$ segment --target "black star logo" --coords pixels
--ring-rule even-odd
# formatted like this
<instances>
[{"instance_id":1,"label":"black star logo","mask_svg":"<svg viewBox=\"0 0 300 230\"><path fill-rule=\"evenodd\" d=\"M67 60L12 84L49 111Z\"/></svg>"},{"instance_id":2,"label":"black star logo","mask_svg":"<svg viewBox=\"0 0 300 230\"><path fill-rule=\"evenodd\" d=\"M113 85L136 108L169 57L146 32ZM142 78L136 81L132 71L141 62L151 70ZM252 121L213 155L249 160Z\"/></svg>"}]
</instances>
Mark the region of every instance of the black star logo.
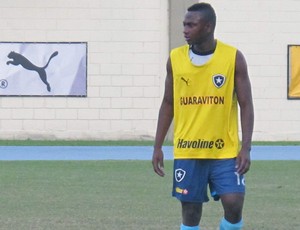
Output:
<instances>
[{"instance_id":1,"label":"black star logo","mask_svg":"<svg viewBox=\"0 0 300 230\"><path fill-rule=\"evenodd\" d=\"M223 140L221 139L217 139L215 142L215 147L218 149L222 149L223 148L225 144Z\"/></svg>"}]
</instances>

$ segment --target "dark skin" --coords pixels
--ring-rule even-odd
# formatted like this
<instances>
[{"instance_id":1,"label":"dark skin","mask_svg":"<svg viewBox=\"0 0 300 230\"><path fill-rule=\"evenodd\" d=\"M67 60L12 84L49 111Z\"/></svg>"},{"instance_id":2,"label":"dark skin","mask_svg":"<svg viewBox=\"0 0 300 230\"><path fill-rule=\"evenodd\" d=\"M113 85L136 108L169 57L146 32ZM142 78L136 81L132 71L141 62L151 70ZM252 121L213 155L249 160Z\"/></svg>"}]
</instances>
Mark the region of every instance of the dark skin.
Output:
<instances>
[{"instance_id":1,"label":"dark skin","mask_svg":"<svg viewBox=\"0 0 300 230\"><path fill-rule=\"evenodd\" d=\"M236 55L235 78L235 90L240 108L240 112L242 135L242 147L236 158L236 170L241 175L247 173L250 168L251 161L250 158L251 140L252 136L254 116L252 99L251 86L248 74L247 65L243 54L238 50ZM154 171L161 177L165 176L164 169L164 157L162 147L164 140L173 118L173 78L170 57L167 62L167 73L165 81L165 90L163 100L160 108L153 154L152 163ZM183 23L184 29L183 33L187 43L193 46L196 51L200 53L206 53L216 48L216 41L214 38L214 24L206 20L202 12L187 12ZM236 223L240 221L242 217L242 212L244 200L244 195L237 193L220 195L224 211L224 216L226 220L232 223ZM194 203L182 202L182 223L187 226L194 226L199 225L202 213L202 203Z\"/></svg>"}]
</instances>

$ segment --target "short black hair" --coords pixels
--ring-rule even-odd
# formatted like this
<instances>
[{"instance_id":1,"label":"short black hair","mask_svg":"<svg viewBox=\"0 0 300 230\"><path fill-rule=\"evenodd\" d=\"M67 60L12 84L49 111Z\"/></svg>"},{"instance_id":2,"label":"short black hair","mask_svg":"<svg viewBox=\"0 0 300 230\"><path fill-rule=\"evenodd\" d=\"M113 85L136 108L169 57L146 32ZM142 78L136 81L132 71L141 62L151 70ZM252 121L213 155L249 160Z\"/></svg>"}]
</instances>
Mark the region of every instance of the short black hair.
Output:
<instances>
[{"instance_id":1,"label":"short black hair","mask_svg":"<svg viewBox=\"0 0 300 230\"><path fill-rule=\"evenodd\" d=\"M216 23L216 16L215 12L213 8L210 4L202 2L201 3L197 3L191 6L187 9L187 11L192 12L200 12L204 14L205 20L212 23L213 27L215 27Z\"/></svg>"}]
</instances>

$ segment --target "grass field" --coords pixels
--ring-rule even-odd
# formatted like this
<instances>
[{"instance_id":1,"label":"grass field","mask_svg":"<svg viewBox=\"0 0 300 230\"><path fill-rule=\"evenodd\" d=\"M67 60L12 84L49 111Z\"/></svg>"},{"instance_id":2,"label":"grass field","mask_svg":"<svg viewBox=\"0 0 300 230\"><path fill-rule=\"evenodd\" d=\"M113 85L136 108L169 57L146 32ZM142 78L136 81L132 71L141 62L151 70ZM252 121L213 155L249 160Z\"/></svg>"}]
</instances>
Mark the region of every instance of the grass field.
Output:
<instances>
[{"instance_id":1,"label":"grass field","mask_svg":"<svg viewBox=\"0 0 300 230\"><path fill-rule=\"evenodd\" d=\"M94 230L132 230L136 229L143 230L174 230L179 229L180 221L180 207L178 201L170 196L172 178L171 174L172 166L172 161L167 161L165 166L167 174L163 179L153 173L150 161L14 161L10 162L0 161L0 229L11 230L44 229L75 230L79 229ZM300 161L253 161L251 170L247 175L247 194L244 212L245 230L296 230L300 229L299 217L300 209L300 194L299 171ZM212 201L204 205L204 212L202 220L202 230L217 230L219 220L222 215L222 209L219 202Z\"/></svg>"}]
</instances>

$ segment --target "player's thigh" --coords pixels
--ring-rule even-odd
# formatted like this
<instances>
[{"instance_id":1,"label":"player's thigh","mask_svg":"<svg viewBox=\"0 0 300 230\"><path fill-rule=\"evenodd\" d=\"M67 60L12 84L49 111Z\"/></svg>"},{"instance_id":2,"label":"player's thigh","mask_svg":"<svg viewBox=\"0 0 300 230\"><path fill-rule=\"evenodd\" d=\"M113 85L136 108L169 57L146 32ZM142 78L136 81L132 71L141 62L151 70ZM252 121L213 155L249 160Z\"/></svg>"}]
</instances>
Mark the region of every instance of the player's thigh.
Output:
<instances>
[{"instance_id":1,"label":"player's thigh","mask_svg":"<svg viewBox=\"0 0 300 230\"><path fill-rule=\"evenodd\" d=\"M209 165L207 161L199 160L194 160L175 159L174 162L174 167L173 188L172 195L178 199L182 202L199 203L208 202L207 189L208 179Z\"/></svg>"},{"instance_id":2,"label":"player's thigh","mask_svg":"<svg viewBox=\"0 0 300 230\"><path fill-rule=\"evenodd\" d=\"M215 160L213 164L212 165L210 173L209 183L211 191L215 193L219 196L225 195L226 194L245 193L245 182L244 175L239 175L236 171L235 163L235 159L226 159L222 160Z\"/></svg>"}]
</instances>

